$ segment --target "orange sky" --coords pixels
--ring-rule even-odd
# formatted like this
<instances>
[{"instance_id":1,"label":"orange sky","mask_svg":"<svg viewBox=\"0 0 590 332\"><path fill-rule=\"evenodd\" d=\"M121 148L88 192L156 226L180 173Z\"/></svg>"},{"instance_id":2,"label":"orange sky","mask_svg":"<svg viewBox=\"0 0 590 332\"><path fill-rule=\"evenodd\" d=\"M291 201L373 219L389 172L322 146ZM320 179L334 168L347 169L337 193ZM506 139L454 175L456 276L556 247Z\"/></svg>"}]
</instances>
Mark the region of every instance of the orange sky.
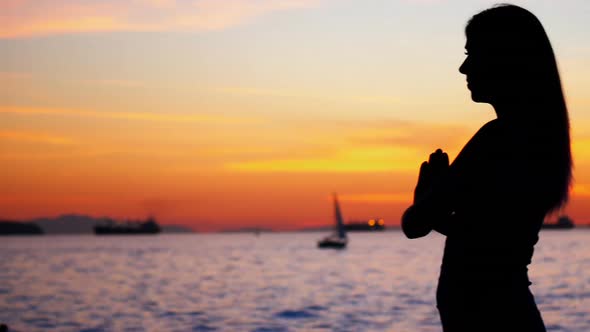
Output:
<instances>
[{"instance_id":1,"label":"orange sky","mask_svg":"<svg viewBox=\"0 0 590 332\"><path fill-rule=\"evenodd\" d=\"M170 0L105 1L47 0L12 0L0 2L0 87L0 185L0 218L21 219L75 213L122 218L143 218L152 213L164 224L182 224L204 231L253 226L286 230L332 223L331 192L339 193L345 220L384 217L387 224L397 224L410 200L419 165L436 147L444 148L452 158L481 125L494 117L491 107L472 103L458 68L463 59L463 27L469 16L490 5L491 1L377 1L370 6L361 3L313 0L202 0L188 3ZM557 54L571 117L576 182L567 212L577 223L590 223L590 120L589 107L590 45L583 31L590 31L590 3L574 1L559 4L531 0L518 2L535 12L545 24Z\"/></svg>"}]
</instances>

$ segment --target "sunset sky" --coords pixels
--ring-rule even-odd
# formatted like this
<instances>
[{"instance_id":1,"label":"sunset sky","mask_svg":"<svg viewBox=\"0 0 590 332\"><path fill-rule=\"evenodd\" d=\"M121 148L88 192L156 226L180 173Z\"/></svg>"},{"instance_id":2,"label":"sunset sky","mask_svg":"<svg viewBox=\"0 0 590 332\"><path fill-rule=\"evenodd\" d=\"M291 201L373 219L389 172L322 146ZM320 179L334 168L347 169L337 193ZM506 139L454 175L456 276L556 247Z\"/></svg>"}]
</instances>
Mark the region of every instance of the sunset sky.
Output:
<instances>
[{"instance_id":1,"label":"sunset sky","mask_svg":"<svg viewBox=\"0 0 590 332\"><path fill-rule=\"evenodd\" d=\"M74 213L121 218L143 218L153 214L164 224L181 224L203 231L253 226L287 230L332 223L331 192L338 192L345 220L383 217L387 224L397 224L405 207L409 206L419 164L436 148L444 148L452 158L480 126L495 117L491 106L471 102L464 78L457 70L464 58L464 27L469 17L496 2L473 0L353 0L0 0L0 218L19 219ZM576 178L571 201L566 211L578 224L590 221L590 0L532 0L514 2L534 12L545 26L556 53L570 113Z\"/></svg>"}]
</instances>

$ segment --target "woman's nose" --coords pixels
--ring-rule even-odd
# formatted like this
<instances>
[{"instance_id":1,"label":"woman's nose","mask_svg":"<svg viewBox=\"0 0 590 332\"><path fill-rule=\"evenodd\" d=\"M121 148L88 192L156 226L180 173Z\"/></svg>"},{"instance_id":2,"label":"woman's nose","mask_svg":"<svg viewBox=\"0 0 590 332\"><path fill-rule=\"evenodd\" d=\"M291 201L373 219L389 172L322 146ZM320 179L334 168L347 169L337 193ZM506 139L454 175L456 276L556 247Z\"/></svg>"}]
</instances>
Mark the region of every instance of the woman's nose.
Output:
<instances>
[{"instance_id":1,"label":"woman's nose","mask_svg":"<svg viewBox=\"0 0 590 332\"><path fill-rule=\"evenodd\" d=\"M459 68L459 72L463 74L467 75L467 71L468 67L469 55L460 66Z\"/></svg>"}]
</instances>

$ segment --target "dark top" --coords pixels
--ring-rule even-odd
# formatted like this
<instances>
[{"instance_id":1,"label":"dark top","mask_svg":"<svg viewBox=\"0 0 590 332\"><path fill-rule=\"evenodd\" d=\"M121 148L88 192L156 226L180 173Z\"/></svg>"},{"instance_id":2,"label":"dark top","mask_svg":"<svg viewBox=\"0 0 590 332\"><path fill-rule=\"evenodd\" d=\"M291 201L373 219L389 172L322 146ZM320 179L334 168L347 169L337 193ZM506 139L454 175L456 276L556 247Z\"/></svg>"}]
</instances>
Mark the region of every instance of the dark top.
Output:
<instances>
[{"instance_id":1,"label":"dark top","mask_svg":"<svg viewBox=\"0 0 590 332\"><path fill-rule=\"evenodd\" d=\"M467 144L450 166L446 186L446 201L452 212L450 218L438 222L438 226L447 235L439 287L444 287L459 282L464 287L475 286L484 282L529 284L526 276L527 266L531 261L534 246L538 239L538 234L546 212L539 202L543 195L539 172L535 168L536 163L541 161L542 151L531 151L530 147L535 145L527 141L528 136L522 130L499 120L493 120L482 127Z\"/></svg>"},{"instance_id":2,"label":"dark top","mask_svg":"<svg viewBox=\"0 0 590 332\"><path fill-rule=\"evenodd\" d=\"M509 304L514 304L515 308L507 309L506 313L512 313L541 327L542 322L528 288L527 266L531 261L534 246L538 240L538 234L546 212L540 202L544 195L540 180L542 175L535 164L542 161L542 151L534 151L535 145L521 129L498 120L493 120L482 127L467 144L450 166L448 175L440 187L444 189L444 203L450 210L450 218L437 221L435 229L447 236L437 293L437 302L446 331L463 330L459 328L447 328L456 322L466 323L465 317L481 321L488 320L476 315L486 313L483 317L497 317L491 320L498 322L498 307L509 308ZM516 314L515 309L535 314L530 320L522 314Z\"/></svg>"}]
</instances>

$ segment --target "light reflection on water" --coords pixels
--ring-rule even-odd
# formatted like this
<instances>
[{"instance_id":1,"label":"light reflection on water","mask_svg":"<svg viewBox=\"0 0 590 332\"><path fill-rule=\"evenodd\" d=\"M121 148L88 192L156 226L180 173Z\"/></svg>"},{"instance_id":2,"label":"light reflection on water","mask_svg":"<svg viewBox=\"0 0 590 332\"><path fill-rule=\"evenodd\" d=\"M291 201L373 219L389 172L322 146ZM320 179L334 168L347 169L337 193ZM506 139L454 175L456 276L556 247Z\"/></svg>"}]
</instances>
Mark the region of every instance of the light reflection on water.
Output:
<instances>
[{"instance_id":1,"label":"light reflection on water","mask_svg":"<svg viewBox=\"0 0 590 332\"><path fill-rule=\"evenodd\" d=\"M444 238L436 235L417 240L406 240L399 231L374 234L352 233L347 251L317 250L315 244L321 233L280 233L257 236L250 234L212 234L121 237L61 236L2 238L0 244L0 321L19 331L361 331L441 331L434 300ZM570 231L543 231L530 271L533 290L549 331L590 331L590 275L584 272L590 267L590 231L581 229Z\"/></svg>"}]
</instances>

